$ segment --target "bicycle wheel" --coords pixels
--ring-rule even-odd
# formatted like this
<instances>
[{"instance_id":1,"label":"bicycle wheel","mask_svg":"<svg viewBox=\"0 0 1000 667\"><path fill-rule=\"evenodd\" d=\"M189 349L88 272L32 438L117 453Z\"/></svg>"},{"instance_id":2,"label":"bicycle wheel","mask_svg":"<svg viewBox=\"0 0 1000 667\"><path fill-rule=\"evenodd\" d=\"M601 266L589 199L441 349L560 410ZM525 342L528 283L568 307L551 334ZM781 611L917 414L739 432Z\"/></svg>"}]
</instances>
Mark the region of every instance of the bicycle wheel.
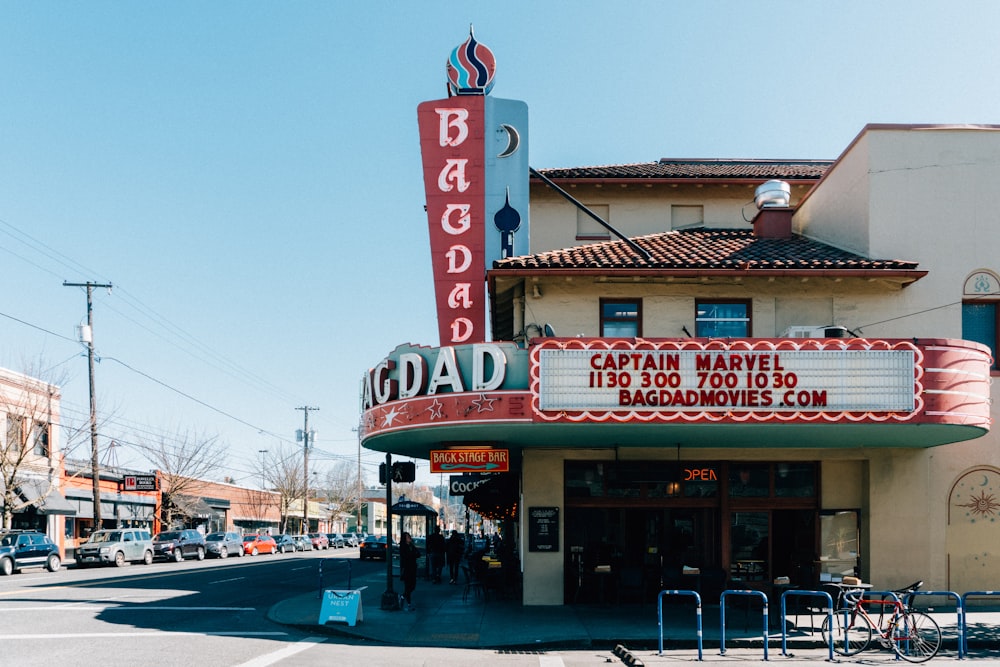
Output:
<instances>
[{"instance_id":1,"label":"bicycle wheel","mask_svg":"<svg viewBox=\"0 0 1000 667\"><path fill-rule=\"evenodd\" d=\"M833 650L838 654L847 656L856 654L866 649L870 645L872 634L872 628L864 618L857 614L850 611L841 610L833 612L833 628L832 633L829 624L829 617L824 618L822 626L822 635L824 642L828 644L832 643Z\"/></svg>"},{"instance_id":2,"label":"bicycle wheel","mask_svg":"<svg viewBox=\"0 0 1000 667\"><path fill-rule=\"evenodd\" d=\"M939 626L933 618L924 613L916 611L904 611L894 626L892 632L892 648L897 655L907 661L916 663L926 661L935 656L941 647L942 641L942 634Z\"/></svg>"}]
</instances>

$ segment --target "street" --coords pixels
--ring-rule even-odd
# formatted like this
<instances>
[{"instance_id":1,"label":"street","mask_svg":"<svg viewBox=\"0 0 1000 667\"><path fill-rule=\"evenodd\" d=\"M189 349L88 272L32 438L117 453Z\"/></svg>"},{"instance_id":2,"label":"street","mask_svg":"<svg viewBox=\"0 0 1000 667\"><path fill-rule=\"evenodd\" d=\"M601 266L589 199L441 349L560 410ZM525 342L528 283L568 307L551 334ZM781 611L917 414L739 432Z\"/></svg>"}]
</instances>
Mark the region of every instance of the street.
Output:
<instances>
[{"instance_id":1,"label":"street","mask_svg":"<svg viewBox=\"0 0 1000 667\"><path fill-rule=\"evenodd\" d=\"M608 651L501 652L497 651L375 646L326 634L309 634L268 621L267 609L281 599L319 589L319 564L324 563L325 585L345 585L348 567L356 585L385 586L385 564L357 560L357 548L277 555L100 568L64 568L55 573L33 570L0 579L0 644L3 648L3 662L21 667L52 667L56 665L91 665L132 667L145 664L161 667L188 666L208 660L219 664L244 666L356 664L375 665L537 665L547 667L595 665L620 662Z\"/></svg>"}]
</instances>

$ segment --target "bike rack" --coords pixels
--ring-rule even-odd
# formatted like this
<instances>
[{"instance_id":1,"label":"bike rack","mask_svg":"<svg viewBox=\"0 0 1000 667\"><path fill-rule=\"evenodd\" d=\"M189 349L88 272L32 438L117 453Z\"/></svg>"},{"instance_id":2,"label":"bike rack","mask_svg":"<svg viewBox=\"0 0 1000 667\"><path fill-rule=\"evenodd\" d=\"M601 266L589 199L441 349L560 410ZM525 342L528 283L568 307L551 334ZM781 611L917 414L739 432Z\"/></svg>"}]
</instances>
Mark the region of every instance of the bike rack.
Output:
<instances>
[{"instance_id":1,"label":"bike rack","mask_svg":"<svg viewBox=\"0 0 1000 667\"><path fill-rule=\"evenodd\" d=\"M958 638L958 659L964 659L965 655L964 637L965 635L965 621L964 602L961 596L952 591L914 591L905 595L907 597L920 595L949 597L956 599L957 626Z\"/></svg>"},{"instance_id":2,"label":"bike rack","mask_svg":"<svg viewBox=\"0 0 1000 667\"><path fill-rule=\"evenodd\" d=\"M821 597L826 599L827 603L826 611L828 616L827 627L832 629L833 625L833 600L831 594L825 591L807 590L788 590L782 593L780 600L780 613L782 632L782 655L788 657L786 640L787 636L786 623L787 619L786 608L786 596L817 597ZM829 655L828 660L832 662L834 660L833 641L827 641Z\"/></svg>"},{"instance_id":3,"label":"bike rack","mask_svg":"<svg viewBox=\"0 0 1000 667\"><path fill-rule=\"evenodd\" d=\"M898 595L895 591L877 591L868 589L862 591L861 599L870 598L877 596L884 598L889 597L897 603L902 603ZM885 602L882 600L878 601L883 605L880 611L880 620L884 612L884 608ZM901 659L897 654L895 657L895 661L900 661Z\"/></svg>"},{"instance_id":4,"label":"bike rack","mask_svg":"<svg viewBox=\"0 0 1000 667\"><path fill-rule=\"evenodd\" d=\"M969 597L987 597L1000 596L1000 591L971 591L961 595L961 605L963 609L963 619L960 640L960 658L963 653L967 655L968 651L968 645L967 647L968 637L967 623L968 615L968 606L966 602Z\"/></svg>"},{"instance_id":5,"label":"bike rack","mask_svg":"<svg viewBox=\"0 0 1000 667\"><path fill-rule=\"evenodd\" d=\"M330 561L334 561L339 565L345 565L347 569L347 582L346 589L351 589L352 573L352 569L351 562L337 558L324 558L319 561L318 572L319 583L317 597L322 598L324 587L324 562Z\"/></svg>"},{"instance_id":6,"label":"bike rack","mask_svg":"<svg viewBox=\"0 0 1000 667\"><path fill-rule=\"evenodd\" d=\"M696 607L696 629L698 656L699 661L703 661L703 640L702 617L702 604L700 595L692 590L673 589L669 590L661 590L657 599L657 607L659 634L658 654L663 656L663 619L662 608L663 598L668 595L683 596L690 596L695 599Z\"/></svg>"},{"instance_id":7,"label":"bike rack","mask_svg":"<svg viewBox=\"0 0 1000 667\"><path fill-rule=\"evenodd\" d=\"M768 661L768 598L763 592L754 590L724 590L720 597L720 655L725 655L725 599L727 595L752 596L761 598L763 602L763 637L764 660Z\"/></svg>"}]
</instances>

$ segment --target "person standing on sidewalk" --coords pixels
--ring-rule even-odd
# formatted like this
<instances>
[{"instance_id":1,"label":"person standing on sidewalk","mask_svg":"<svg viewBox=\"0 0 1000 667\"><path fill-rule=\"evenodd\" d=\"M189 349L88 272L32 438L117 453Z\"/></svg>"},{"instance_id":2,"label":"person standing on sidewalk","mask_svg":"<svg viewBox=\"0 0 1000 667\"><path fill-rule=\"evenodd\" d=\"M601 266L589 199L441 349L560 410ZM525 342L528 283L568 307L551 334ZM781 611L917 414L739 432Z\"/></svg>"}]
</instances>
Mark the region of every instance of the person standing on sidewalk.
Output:
<instances>
[{"instance_id":1,"label":"person standing on sidewalk","mask_svg":"<svg viewBox=\"0 0 1000 667\"><path fill-rule=\"evenodd\" d=\"M404 531L400 545L400 553L399 557L401 578L404 586L403 597L407 611L414 611L415 609L412 603L412 593L415 589L416 585L417 571L417 562L420 555L420 551L413 542L410 533Z\"/></svg>"},{"instance_id":2,"label":"person standing on sidewalk","mask_svg":"<svg viewBox=\"0 0 1000 667\"><path fill-rule=\"evenodd\" d=\"M432 574L432 582L435 584L440 584L442 571L445 564L446 547L446 543L439 526L436 526L432 534L428 537L426 542L428 555L430 562Z\"/></svg>"},{"instance_id":3,"label":"person standing on sidewalk","mask_svg":"<svg viewBox=\"0 0 1000 667\"><path fill-rule=\"evenodd\" d=\"M464 551L463 540L457 530L453 530L446 544L446 554L450 577L449 584L455 584L457 583L463 551Z\"/></svg>"}]
</instances>

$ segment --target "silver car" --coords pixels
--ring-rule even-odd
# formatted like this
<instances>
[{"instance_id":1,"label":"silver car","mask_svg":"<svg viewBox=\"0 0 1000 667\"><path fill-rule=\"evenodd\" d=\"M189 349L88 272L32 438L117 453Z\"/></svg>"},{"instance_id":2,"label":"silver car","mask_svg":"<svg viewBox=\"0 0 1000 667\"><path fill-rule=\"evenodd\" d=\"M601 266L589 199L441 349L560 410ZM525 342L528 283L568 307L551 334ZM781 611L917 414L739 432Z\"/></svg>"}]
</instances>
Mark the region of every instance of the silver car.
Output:
<instances>
[{"instance_id":1,"label":"silver car","mask_svg":"<svg viewBox=\"0 0 1000 667\"><path fill-rule=\"evenodd\" d=\"M148 531L139 529L109 529L96 531L77 549L75 556L77 566L84 566L92 564L113 564L119 567L131 562L142 562L149 565L153 560L153 545Z\"/></svg>"},{"instance_id":2,"label":"silver car","mask_svg":"<svg viewBox=\"0 0 1000 667\"><path fill-rule=\"evenodd\" d=\"M244 555L242 536L236 532L213 532L206 535L206 556L211 557L226 558L231 555L240 556Z\"/></svg>"}]
</instances>

